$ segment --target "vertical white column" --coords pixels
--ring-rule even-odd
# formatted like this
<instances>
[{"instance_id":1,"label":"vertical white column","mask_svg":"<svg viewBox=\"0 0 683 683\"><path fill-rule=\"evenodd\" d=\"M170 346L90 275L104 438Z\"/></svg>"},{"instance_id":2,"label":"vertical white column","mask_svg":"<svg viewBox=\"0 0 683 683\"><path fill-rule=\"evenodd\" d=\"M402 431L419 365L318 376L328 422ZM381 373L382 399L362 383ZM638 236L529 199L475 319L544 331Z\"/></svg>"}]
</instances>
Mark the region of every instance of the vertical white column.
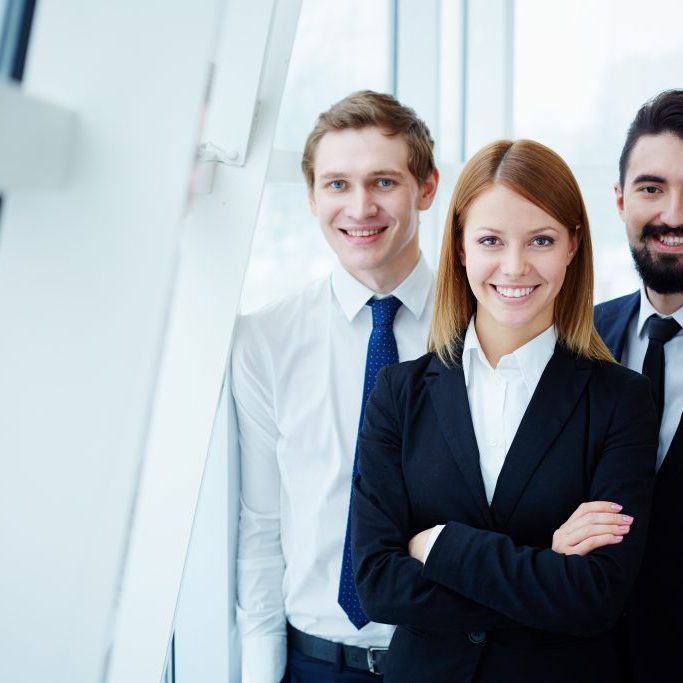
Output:
<instances>
[{"instance_id":1,"label":"vertical white column","mask_svg":"<svg viewBox=\"0 0 683 683\"><path fill-rule=\"evenodd\" d=\"M0 459L0 529L3 557L0 569L0 680L15 683L43 681L85 683L102 680L111 644L111 631L146 446L169 307L175 279L180 220L184 212L207 73L222 1L154 3L65 0L37 4L22 92L76 113L78 124L70 177L64 189L10 189L4 196L0 242ZM166 524L157 533L173 537L174 529ZM191 452L206 445L191 444Z\"/></svg>"},{"instance_id":2,"label":"vertical white column","mask_svg":"<svg viewBox=\"0 0 683 683\"><path fill-rule=\"evenodd\" d=\"M228 0L216 63L212 97L206 112L206 137L216 160L201 163L197 177L197 193L193 196L185 224L146 451L120 599L108 677L110 683L159 680L171 635L183 571L186 567L187 598L181 601L176 647L176 674L186 673L185 681L234 679L239 666L239 653L227 648L237 642L234 621L235 547L239 494L236 451L224 447L228 403L219 400L233 326L270 155L278 112L299 11L299 0L253 0L247 8L240 0ZM192 556L186 560L194 521ZM206 498L195 519L197 501ZM213 663L216 667L206 680L200 672L209 672ZM234 430L226 436L234 444ZM221 624L215 632L207 624ZM203 477L206 493L200 496Z\"/></svg>"},{"instance_id":3,"label":"vertical white column","mask_svg":"<svg viewBox=\"0 0 683 683\"><path fill-rule=\"evenodd\" d=\"M467 158L488 142L513 135L513 104L514 0L466 0L467 37L465 102L465 145Z\"/></svg>"},{"instance_id":4,"label":"vertical white column","mask_svg":"<svg viewBox=\"0 0 683 683\"><path fill-rule=\"evenodd\" d=\"M440 128L440 0L398 0L396 6L397 43L396 48L397 89L396 96L404 104L412 107L428 126L436 139ZM438 242L441 229L436 210L432 209L422 214L420 231L421 247L431 265L436 263Z\"/></svg>"}]
</instances>

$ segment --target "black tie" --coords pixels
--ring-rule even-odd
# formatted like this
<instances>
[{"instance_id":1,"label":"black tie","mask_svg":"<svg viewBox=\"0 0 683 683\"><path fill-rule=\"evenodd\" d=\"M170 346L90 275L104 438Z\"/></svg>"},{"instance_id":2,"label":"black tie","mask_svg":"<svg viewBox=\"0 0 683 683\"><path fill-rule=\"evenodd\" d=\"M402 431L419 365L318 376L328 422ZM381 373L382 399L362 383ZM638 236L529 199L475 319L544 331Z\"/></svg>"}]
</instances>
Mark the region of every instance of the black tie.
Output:
<instances>
[{"instance_id":1,"label":"black tie","mask_svg":"<svg viewBox=\"0 0 683 683\"><path fill-rule=\"evenodd\" d=\"M657 410L660 424L662 418L664 403L665 366L664 345L681 330L681 326L672 318L662 318L653 314L648 320L648 329L649 343L644 360L642 373L650 379L652 387L653 396Z\"/></svg>"}]
</instances>

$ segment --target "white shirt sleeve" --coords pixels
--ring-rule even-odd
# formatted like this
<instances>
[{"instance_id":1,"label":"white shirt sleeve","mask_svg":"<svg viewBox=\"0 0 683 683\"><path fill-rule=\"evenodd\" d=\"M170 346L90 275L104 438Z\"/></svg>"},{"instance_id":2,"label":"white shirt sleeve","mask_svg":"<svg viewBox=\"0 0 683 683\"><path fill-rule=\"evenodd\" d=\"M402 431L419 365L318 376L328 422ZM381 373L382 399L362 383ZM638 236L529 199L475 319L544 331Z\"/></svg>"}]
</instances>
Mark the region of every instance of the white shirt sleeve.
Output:
<instances>
[{"instance_id":1,"label":"white shirt sleeve","mask_svg":"<svg viewBox=\"0 0 683 683\"><path fill-rule=\"evenodd\" d=\"M238 424L241 466L241 505L237 559L237 620L242 640L242 683L279 683L284 675L287 657L286 624L282 586L284 567L280 538L280 475L276 454L278 433L275 417L272 377L269 354L250 319L243 318L238 321L232 358L232 391L235 401Z\"/></svg>"},{"instance_id":2,"label":"white shirt sleeve","mask_svg":"<svg viewBox=\"0 0 683 683\"><path fill-rule=\"evenodd\" d=\"M431 550L439 535L443 529L445 525L436 525L432 530L429 538L425 546L423 559L422 560L423 564L426 563L429 554Z\"/></svg>"}]
</instances>

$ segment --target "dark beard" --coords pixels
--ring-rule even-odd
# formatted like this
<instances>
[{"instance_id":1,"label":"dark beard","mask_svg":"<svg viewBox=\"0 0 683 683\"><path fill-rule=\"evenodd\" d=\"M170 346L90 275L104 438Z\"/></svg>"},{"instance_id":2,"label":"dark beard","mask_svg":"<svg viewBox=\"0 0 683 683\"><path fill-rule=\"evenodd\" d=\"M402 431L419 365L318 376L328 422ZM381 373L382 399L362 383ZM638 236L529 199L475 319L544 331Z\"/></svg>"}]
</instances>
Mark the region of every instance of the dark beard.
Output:
<instances>
[{"instance_id":1,"label":"dark beard","mask_svg":"<svg viewBox=\"0 0 683 683\"><path fill-rule=\"evenodd\" d=\"M674 254L658 254L654 257L645 245L639 248L630 245L631 252L637 271L646 287L659 294L683 294L683 262L679 262L679 256ZM645 239L649 236L655 236L662 233L680 233L681 229L673 229L667 226L662 226L649 224L643 227L641 235L641 242L645 243Z\"/></svg>"}]
</instances>

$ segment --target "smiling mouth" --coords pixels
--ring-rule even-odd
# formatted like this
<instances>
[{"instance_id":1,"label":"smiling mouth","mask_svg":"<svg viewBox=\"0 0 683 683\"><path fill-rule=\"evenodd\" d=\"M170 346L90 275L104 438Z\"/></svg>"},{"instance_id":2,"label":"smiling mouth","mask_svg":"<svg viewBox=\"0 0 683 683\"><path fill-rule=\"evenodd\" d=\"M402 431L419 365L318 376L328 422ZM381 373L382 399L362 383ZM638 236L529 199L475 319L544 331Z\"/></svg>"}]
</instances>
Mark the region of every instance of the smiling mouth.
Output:
<instances>
[{"instance_id":1,"label":"smiling mouth","mask_svg":"<svg viewBox=\"0 0 683 683\"><path fill-rule=\"evenodd\" d=\"M673 247L683 245L683 233L664 233L653 237L658 241L666 246Z\"/></svg>"},{"instance_id":2,"label":"smiling mouth","mask_svg":"<svg viewBox=\"0 0 683 683\"><path fill-rule=\"evenodd\" d=\"M341 228L342 232L351 237L370 237L381 233L387 229L387 225L375 228L353 228L345 229Z\"/></svg>"},{"instance_id":3,"label":"smiling mouth","mask_svg":"<svg viewBox=\"0 0 683 683\"><path fill-rule=\"evenodd\" d=\"M653 225L646 225L643 229L641 239L645 242L648 238L666 247L678 247L683 245L683 228L671 228L663 226Z\"/></svg>"},{"instance_id":4,"label":"smiling mouth","mask_svg":"<svg viewBox=\"0 0 683 683\"><path fill-rule=\"evenodd\" d=\"M491 285L496 291L500 295L505 298L514 299L520 299L529 296L539 285L523 287L507 287L496 285Z\"/></svg>"}]
</instances>

